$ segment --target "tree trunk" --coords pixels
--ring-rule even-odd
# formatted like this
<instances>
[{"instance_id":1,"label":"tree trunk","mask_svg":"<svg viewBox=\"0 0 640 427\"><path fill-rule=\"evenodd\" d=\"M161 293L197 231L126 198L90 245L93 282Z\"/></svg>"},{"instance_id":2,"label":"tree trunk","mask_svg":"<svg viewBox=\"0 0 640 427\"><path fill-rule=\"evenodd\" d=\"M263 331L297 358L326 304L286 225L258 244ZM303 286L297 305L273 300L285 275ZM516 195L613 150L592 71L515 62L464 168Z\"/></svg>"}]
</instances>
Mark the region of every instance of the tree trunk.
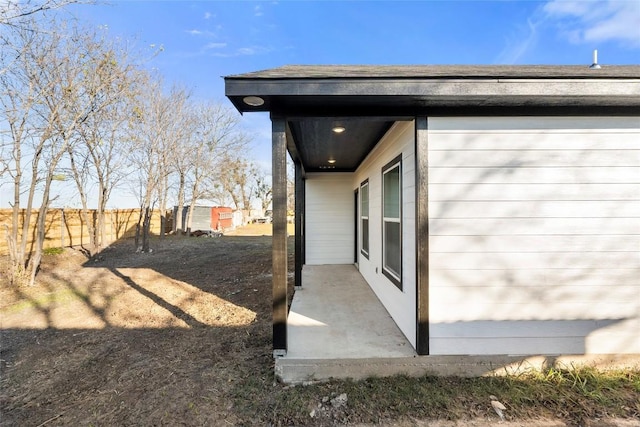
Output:
<instances>
[{"instance_id":1,"label":"tree trunk","mask_svg":"<svg viewBox=\"0 0 640 427\"><path fill-rule=\"evenodd\" d=\"M37 272L38 272L42 257L43 246L46 232L46 221L47 213L50 202L49 198L50 194L51 183L53 176L53 171L51 168L45 180L45 185L43 193L43 197L41 205L38 211L37 222L35 247L27 267L27 271L29 275L29 285L34 286Z\"/></svg>"},{"instance_id":2,"label":"tree trunk","mask_svg":"<svg viewBox=\"0 0 640 427\"><path fill-rule=\"evenodd\" d=\"M138 220L136 224L136 229L134 242L135 246L137 252L138 251L142 249L140 245L141 235L142 229L143 217L144 207L141 207Z\"/></svg>"},{"instance_id":3,"label":"tree trunk","mask_svg":"<svg viewBox=\"0 0 640 427\"><path fill-rule=\"evenodd\" d=\"M96 250L100 251L104 248L105 244L105 206L106 202L105 197L105 190L104 185L100 181L99 188L99 195L98 202L96 210Z\"/></svg>"},{"instance_id":4,"label":"tree trunk","mask_svg":"<svg viewBox=\"0 0 640 427\"><path fill-rule=\"evenodd\" d=\"M168 190L168 179L166 175L162 180L162 184L159 190L159 200L160 222L160 230L159 235L162 240L164 238L166 223L166 202Z\"/></svg>"},{"instance_id":5,"label":"tree trunk","mask_svg":"<svg viewBox=\"0 0 640 427\"><path fill-rule=\"evenodd\" d=\"M89 210L87 196L83 186L83 181L75 161L75 157L72 149L70 146L67 151L69 155L69 159L77 190L78 190L81 201L82 208L81 209L81 215L84 222L87 225L90 242L89 243L89 254L92 256L97 252L97 244L95 236L95 228L89 216Z\"/></svg>"},{"instance_id":6,"label":"tree trunk","mask_svg":"<svg viewBox=\"0 0 640 427\"><path fill-rule=\"evenodd\" d=\"M195 209L196 199L192 198L188 211L187 226L187 235L191 236L192 226L193 214Z\"/></svg>"},{"instance_id":7,"label":"tree trunk","mask_svg":"<svg viewBox=\"0 0 640 427\"><path fill-rule=\"evenodd\" d=\"M184 195L186 182L185 174L181 172L179 176L179 184L177 202L177 211L174 217L174 221L176 233L181 235L185 234L185 226L182 213L183 211L184 199Z\"/></svg>"},{"instance_id":8,"label":"tree trunk","mask_svg":"<svg viewBox=\"0 0 640 427\"><path fill-rule=\"evenodd\" d=\"M150 208L147 206L145 209L143 225L142 244L142 252L149 252L149 241L150 233L151 213Z\"/></svg>"}]
</instances>

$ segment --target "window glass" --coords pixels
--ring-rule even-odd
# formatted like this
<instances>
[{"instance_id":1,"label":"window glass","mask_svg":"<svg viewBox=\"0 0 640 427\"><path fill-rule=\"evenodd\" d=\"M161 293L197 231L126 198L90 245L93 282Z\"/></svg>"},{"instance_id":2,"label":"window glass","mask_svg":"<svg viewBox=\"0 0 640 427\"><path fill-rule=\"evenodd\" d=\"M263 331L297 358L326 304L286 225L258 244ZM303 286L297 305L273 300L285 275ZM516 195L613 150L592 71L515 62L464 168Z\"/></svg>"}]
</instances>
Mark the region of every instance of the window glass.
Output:
<instances>
[{"instance_id":1,"label":"window glass","mask_svg":"<svg viewBox=\"0 0 640 427\"><path fill-rule=\"evenodd\" d=\"M368 181L366 181L361 184L360 192L361 218L361 250L362 254L368 258L369 250L369 188Z\"/></svg>"},{"instance_id":2,"label":"window glass","mask_svg":"<svg viewBox=\"0 0 640 427\"><path fill-rule=\"evenodd\" d=\"M401 208L402 204L401 161L401 156L399 156L382 169L383 229L383 240L382 244L383 256L383 274L393 282L396 286L402 290L402 231Z\"/></svg>"},{"instance_id":3,"label":"window glass","mask_svg":"<svg viewBox=\"0 0 640 427\"><path fill-rule=\"evenodd\" d=\"M390 222L386 221L384 225L384 230L386 246L385 255L385 268L395 275L398 278L400 278L401 264L401 252L400 243L401 239L400 232L401 227L399 222Z\"/></svg>"},{"instance_id":4,"label":"window glass","mask_svg":"<svg viewBox=\"0 0 640 427\"><path fill-rule=\"evenodd\" d=\"M369 220L363 217L362 222L362 250L365 255L368 255L369 251Z\"/></svg>"},{"instance_id":5,"label":"window glass","mask_svg":"<svg viewBox=\"0 0 640 427\"><path fill-rule=\"evenodd\" d=\"M369 199L368 182L366 182L362 184L361 189L361 214L364 218L369 216Z\"/></svg>"},{"instance_id":6,"label":"window glass","mask_svg":"<svg viewBox=\"0 0 640 427\"><path fill-rule=\"evenodd\" d=\"M384 188L384 210L383 215L387 218L400 218L400 165L398 164L391 169L386 171L384 174L384 180L383 184Z\"/></svg>"}]
</instances>

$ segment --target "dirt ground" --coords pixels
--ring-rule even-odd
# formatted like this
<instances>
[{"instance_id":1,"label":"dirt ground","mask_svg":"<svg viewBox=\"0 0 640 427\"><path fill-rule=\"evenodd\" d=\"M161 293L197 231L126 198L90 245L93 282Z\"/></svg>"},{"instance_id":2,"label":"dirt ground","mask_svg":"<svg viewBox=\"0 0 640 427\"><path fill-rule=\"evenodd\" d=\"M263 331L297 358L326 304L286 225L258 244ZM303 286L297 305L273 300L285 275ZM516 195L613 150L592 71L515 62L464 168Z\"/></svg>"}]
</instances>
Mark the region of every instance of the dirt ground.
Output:
<instances>
[{"instance_id":1,"label":"dirt ground","mask_svg":"<svg viewBox=\"0 0 640 427\"><path fill-rule=\"evenodd\" d=\"M1 313L1 362L0 425L38 425L49 420L49 425L196 425L240 424L231 407L234 382L253 375L268 375L272 367L270 311L271 277L270 236L226 236L221 238L167 238L153 241L151 253L135 253L133 241L115 243L94 259L87 259L81 251L68 249L63 254L46 256L35 287L15 289L0 288ZM261 229L254 229L252 234L260 234Z\"/></svg>"},{"instance_id":2,"label":"dirt ground","mask_svg":"<svg viewBox=\"0 0 640 427\"><path fill-rule=\"evenodd\" d=\"M152 240L152 253L135 253L133 241L117 242L94 258L89 259L78 249L66 249L62 255L46 255L35 288L8 288L6 277L1 277L0 296L0 426L84 425L105 426L173 425L206 426L237 425L278 425L277 410L267 394L279 392L285 387L274 382L271 349L271 248L270 225L255 225L238 233L218 238L167 237ZM468 422L403 420L394 421L391 426L466 426L485 427L495 422L476 418ZM562 424L541 421L522 423L502 423L506 427L526 425L555 426ZM309 425L333 425L335 421L309 418ZM247 410L252 400L260 400L263 409ZM621 420L619 426L633 426Z\"/></svg>"}]
</instances>

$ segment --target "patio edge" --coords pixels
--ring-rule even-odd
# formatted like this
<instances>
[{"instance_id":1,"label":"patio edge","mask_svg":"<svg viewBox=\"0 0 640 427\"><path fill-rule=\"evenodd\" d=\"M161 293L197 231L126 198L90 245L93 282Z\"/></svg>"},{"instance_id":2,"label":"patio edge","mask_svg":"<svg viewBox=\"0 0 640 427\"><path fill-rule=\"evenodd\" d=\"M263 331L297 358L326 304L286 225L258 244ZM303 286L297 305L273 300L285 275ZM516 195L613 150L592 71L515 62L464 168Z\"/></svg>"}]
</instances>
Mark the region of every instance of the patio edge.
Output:
<instances>
[{"instance_id":1,"label":"patio edge","mask_svg":"<svg viewBox=\"0 0 640 427\"><path fill-rule=\"evenodd\" d=\"M386 358L336 359L299 359L275 358L275 374L278 381L287 384L308 384L335 379L350 379L359 380L371 377L386 377L396 375L405 375L415 377L426 375L443 376L475 377L491 375L504 375L533 370L539 370L552 367L564 368L580 366L592 366L599 369L620 369L640 367L640 354L629 355L572 355L538 356L425 356Z\"/></svg>"}]
</instances>

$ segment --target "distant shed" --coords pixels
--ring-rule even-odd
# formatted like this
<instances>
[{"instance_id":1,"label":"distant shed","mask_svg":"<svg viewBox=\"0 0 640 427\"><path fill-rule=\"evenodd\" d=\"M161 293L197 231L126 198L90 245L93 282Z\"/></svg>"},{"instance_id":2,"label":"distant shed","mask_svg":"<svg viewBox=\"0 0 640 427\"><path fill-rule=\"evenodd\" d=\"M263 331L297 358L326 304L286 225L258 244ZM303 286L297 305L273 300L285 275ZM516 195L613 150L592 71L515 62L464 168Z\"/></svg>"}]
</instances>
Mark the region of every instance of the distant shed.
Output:
<instances>
[{"instance_id":1,"label":"distant shed","mask_svg":"<svg viewBox=\"0 0 640 427\"><path fill-rule=\"evenodd\" d=\"M189 206L183 206L181 212L182 224L184 224L183 229L190 228L192 232L199 230L204 232L213 231L222 231L234 228L233 217L233 208L228 207L203 205L198 205L194 206L193 216L191 226L188 225L188 220ZM179 207L175 205L174 210L174 217L177 218ZM174 224L174 233L178 228L178 220Z\"/></svg>"}]
</instances>

